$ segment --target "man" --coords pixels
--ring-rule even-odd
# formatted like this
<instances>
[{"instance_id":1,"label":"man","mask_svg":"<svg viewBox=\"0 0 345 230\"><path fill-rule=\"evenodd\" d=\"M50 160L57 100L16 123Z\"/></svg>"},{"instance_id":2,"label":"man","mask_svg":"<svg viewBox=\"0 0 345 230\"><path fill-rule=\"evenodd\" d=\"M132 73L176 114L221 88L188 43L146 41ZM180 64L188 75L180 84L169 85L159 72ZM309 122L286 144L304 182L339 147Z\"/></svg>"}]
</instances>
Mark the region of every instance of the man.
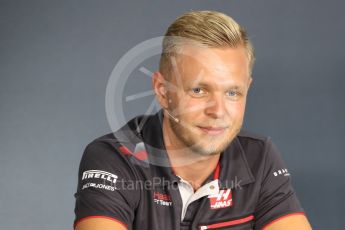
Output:
<instances>
[{"instance_id":1,"label":"man","mask_svg":"<svg viewBox=\"0 0 345 230\"><path fill-rule=\"evenodd\" d=\"M245 31L230 17L218 12L208 11L194 11L182 15L169 27L164 39L159 71L154 72L152 83L158 101L163 109L154 115L135 117L119 130L96 139L86 147L80 166L78 190L76 194L75 229L81 230L166 229L264 229L268 230L311 229L305 214L291 185L289 174L277 149L270 139L241 131L244 114L247 93L252 81L251 72L254 60L253 49Z\"/></svg>"}]
</instances>

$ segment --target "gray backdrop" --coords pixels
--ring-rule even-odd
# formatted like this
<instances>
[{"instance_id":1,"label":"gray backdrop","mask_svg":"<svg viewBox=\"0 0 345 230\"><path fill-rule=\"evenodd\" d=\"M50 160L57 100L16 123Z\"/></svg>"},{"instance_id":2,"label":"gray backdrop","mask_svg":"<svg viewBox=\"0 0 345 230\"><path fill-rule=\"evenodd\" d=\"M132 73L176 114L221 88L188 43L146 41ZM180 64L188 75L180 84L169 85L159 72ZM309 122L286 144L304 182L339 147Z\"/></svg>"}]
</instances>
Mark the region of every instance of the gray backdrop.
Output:
<instances>
[{"instance_id":1,"label":"gray backdrop","mask_svg":"<svg viewBox=\"0 0 345 230\"><path fill-rule=\"evenodd\" d=\"M0 90L0 221L1 229L47 229L52 230L71 229L74 216L73 211L79 161L86 144L95 138L111 131L105 114L105 92L108 79L115 65L126 52L138 43L150 38L163 35L168 25L179 15L186 11L203 9L218 10L229 14L246 27L255 46L257 59L253 74L254 82L248 100L245 125L247 129L272 137L280 149L291 173L295 189L314 229L341 229L341 218L344 214L344 161L345 111L344 107L345 31L344 1L269 0L257 1L244 0L228 1L135 1L86 0L52 1L0 0L0 75L1 79ZM150 88L150 79L143 77L138 85L128 80L124 93L132 94ZM149 99L144 98L142 102L128 105L126 112L128 118L144 112ZM157 57L153 57L147 64L150 71L157 67Z\"/></svg>"}]
</instances>

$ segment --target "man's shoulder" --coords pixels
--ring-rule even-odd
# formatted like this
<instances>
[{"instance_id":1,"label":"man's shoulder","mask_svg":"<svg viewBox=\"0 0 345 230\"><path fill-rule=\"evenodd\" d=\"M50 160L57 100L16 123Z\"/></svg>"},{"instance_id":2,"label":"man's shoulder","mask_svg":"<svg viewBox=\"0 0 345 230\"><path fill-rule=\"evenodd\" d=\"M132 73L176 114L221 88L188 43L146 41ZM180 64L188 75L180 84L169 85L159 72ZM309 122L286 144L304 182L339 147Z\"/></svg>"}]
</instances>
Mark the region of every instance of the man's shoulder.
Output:
<instances>
[{"instance_id":1,"label":"man's shoulder","mask_svg":"<svg viewBox=\"0 0 345 230\"><path fill-rule=\"evenodd\" d=\"M120 155L116 143L118 143L118 141L115 137L113 133L109 133L104 135L95 138L87 144L84 150L83 158L89 160L95 160L99 161L103 159L110 160L117 160L115 159L122 156Z\"/></svg>"},{"instance_id":2,"label":"man's shoulder","mask_svg":"<svg viewBox=\"0 0 345 230\"><path fill-rule=\"evenodd\" d=\"M118 129L116 131L104 134L93 139L88 145L106 146L118 150L118 148L124 145L130 148L130 146L135 145L140 142L142 141L137 129L138 128L138 124L143 117L143 115L141 115L133 118L128 121L128 122Z\"/></svg>"},{"instance_id":3,"label":"man's shoulder","mask_svg":"<svg viewBox=\"0 0 345 230\"><path fill-rule=\"evenodd\" d=\"M84 156L88 152L100 158L110 158L114 161L115 160L117 162L119 158L124 164L133 166L147 164L148 156L143 140L141 136L136 130L131 127L128 127L128 122L127 125L114 132L108 133L98 137L94 139L86 146Z\"/></svg>"},{"instance_id":4,"label":"man's shoulder","mask_svg":"<svg viewBox=\"0 0 345 230\"><path fill-rule=\"evenodd\" d=\"M237 137L243 151L247 158L254 159L259 159L263 157L264 157L267 147L271 142L271 137L256 133L251 131L245 130L241 130Z\"/></svg>"},{"instance_id":5,"label":"man's shoulder","mask_svg":"<svg viewBox=\"0 0 345 230\"><path fill-rule=\"evenodd\" d=\"M113 149L112 146L113 144L117 142L117 140L114 135L113 133L108 133L100 136L98 136L94 138L86 145L85 150L89 150L88 149L97 147L98 148L109 149Z\"/></svg>"},{"instance_id":6,"label":"man's shoulder","mask_svg":"<svg viewBox=\"0 0 345 230\"><path fill-rule=\"evenodd\" d=\"M122 148L128 148L128 152L131 148L131 146L135 145L138 140L134 140L128 136L120 135L119 134L115 132L111 132L95 138L90 142L87 144L86 149L91 148L95 148L95 147L99 149L109 150L115 153L121 154L122 150Z\"/></svg>"},{"instance_id":7,"label":"man's shoulder","mask_svg":"<svg viewBox=\"0 0 345 230\"><path fill-rule=\"evenodd\" d=\"M138 175L137 171L139 166L142 166L145 162L136 155L132 151L131 145L127 143L123 144L116 136L115 133L108 133L101 136L95 138L87 144L84 150L80 164L80 168L85 171L90 170L99 170L116 175L119 178L136 179ZM144 157L142 153L141 157Z\"/></svg>"},{"instance_id":8,"label":"man's shoulder","mask_svg":"<svg viewBox=\"0 0 345 230\"><path fill-rule=\"evenodd\" d=\"M269 164L270 162L274 164L281 161L281 156L279 151L273 142L271 137L259 134L249 131L245 130L240 132L237 136L242 150L244 154L247 161L252 169L256 168L260 165Z\"/></svg>"}]
</instances>

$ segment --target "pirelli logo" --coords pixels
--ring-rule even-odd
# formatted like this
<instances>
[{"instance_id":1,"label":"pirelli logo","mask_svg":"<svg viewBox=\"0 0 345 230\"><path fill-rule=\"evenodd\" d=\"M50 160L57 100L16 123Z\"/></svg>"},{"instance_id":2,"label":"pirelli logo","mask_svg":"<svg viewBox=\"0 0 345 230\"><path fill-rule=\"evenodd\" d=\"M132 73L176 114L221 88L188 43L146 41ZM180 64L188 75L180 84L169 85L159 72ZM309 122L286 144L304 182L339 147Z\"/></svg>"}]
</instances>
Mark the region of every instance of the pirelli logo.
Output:
<instances>
[{"instance_id":1,"label":"pirelli logo","mask_svg":"<svg viewBox=\"0 0 345 230\"><path fill-rule=\"evenodd\" d=\"M112 183L116 183L118 176L108 172L99 170L90 170L83 172L82 179L83 180L87 179L96 178L103 179Z\"/></svg>"}]
</instances>

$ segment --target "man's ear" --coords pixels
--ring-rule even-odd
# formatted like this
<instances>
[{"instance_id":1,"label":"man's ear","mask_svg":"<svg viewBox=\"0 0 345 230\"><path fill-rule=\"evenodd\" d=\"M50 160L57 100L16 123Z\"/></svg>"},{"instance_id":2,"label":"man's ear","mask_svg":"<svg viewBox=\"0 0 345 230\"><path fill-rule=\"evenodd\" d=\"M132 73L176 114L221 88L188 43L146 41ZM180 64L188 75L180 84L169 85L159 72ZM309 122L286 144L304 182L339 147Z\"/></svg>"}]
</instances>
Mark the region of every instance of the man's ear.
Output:
<instances>
[{"instance_id":1,"label":"man's ear","mask_svg":"<svg viewBox=\"0 0 345 230\"><path fill-rule=\"evenodd\" d=\"M158 101L162 108L168 108L167 89L166 85L167 85L166 81L164 77L159 71L155 71L152 76L152 87L155 93L157 101Z\"/></svg>"}]
</instances>

